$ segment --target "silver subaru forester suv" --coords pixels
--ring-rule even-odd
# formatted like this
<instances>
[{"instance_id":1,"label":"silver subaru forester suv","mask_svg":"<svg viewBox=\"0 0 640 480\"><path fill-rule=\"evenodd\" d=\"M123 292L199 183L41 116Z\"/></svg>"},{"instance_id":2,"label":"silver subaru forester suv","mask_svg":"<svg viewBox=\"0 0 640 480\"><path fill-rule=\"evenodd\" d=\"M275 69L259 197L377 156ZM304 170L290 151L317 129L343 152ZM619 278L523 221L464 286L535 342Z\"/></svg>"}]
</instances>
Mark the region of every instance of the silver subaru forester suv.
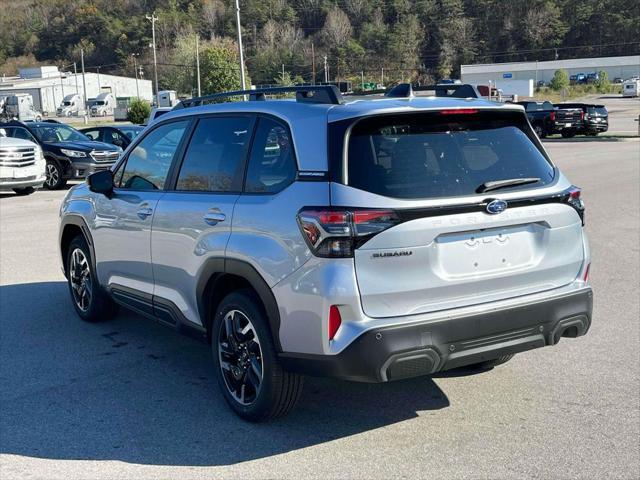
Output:
<instances>
[{"instance_id":1,"label":"silver subaru forester suv","mask_svg":"<svg viewBox=\"0 0 640 480\"><path fill-rule=\"evenodd\" d=\"M225 400L240 417L257 422L289 413L300 396L304 374L329 376L364 382L385 382L470 365L486 368L502 363L517 353L586 334L592 321L592 291L588 283L590 253L584 230L584 209L579 190L556 168L538 139L521 106L446 96L418 97L407 85L382 97L346 99L334 86L311 86L232 92L188 100L150 125L127 149L111 171L98 172L69 192L62 204L59 242L64 270L75 309L84 321L98 321L112 317L118 304L179 329L196 330L211 343L214 368ZM271 95L295 94L296 99L265 100ZM248 101L223 101L247 94Z\"/></svg>"}]
</instances>

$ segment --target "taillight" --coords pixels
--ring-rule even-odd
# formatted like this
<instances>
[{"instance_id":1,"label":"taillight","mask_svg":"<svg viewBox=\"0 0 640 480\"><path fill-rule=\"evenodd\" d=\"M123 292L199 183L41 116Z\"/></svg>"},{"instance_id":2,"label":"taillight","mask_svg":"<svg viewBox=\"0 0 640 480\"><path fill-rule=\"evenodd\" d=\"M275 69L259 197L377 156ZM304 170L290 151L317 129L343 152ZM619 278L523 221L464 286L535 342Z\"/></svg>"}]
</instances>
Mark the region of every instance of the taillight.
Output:
<instances>
[{"instance_id":1,"label":"taillight","mask_svg":"<svg viewBox=\"0 0 640 480\"><path fill-rule=\"evenodd\" d=\"M568 204L574 208L578 213L584 226L584 216L585 206L583 201L581 197L581 189L577 187L573 186L568 189L567 194L566 200Z\"/></svg>"},{"instance_id":2,"label":"taillight","mask_svg":"<svg viewBox=\"0 0 640 480\"><path fill-rule=\"evenodd\" d=\"M439 114L444 115L466 114L474 114L478 113L478 109L461 108L457 108L459 109L446 109L439 111Z\"/></svg>"},{"instance_id":3,"label":"taillight","mask_svg":"<svg viewBox=\"0 0 640 480\"><path fill-rule=\"evenodd\" d=\"M582 110L580 113L580 119L583 120L584 120L584 113Z\"/></svg>"},{"instance_id":4,"label":"taillight","mask_svg":"<svg viewBox=\"0 0 640 480\"><path fill-rule=\"evenodd\" d=\"M298 222L304 237L309 247L316 256L323 257L353 257L353 251L373 236L399 223L400 219L394 211L390 210L368 209L326 209L304 208L298 214Z\"/></svg>"},{"instance_id":5,"label":"taillight","mask_svg":"<svg viewBox=\"0 0 640 480\"><path fill-rule=\"evenodd\" d=\"M550 115L550 119L551 121L555 121L556 119L556 115L555 111L552 111Z\"/></svg>"},{"instance_id":6,"label":"taillight","mask_svg":"<svg viewBox=\"0 0 640 480\"><path fill-rule=\"evenodd\" d=\"M329 312L328 325L328 339L333 340L337 332L340 327L342 322L341 317L340 311L336 305L331 305Z\"/></svg>"}]
</instances>

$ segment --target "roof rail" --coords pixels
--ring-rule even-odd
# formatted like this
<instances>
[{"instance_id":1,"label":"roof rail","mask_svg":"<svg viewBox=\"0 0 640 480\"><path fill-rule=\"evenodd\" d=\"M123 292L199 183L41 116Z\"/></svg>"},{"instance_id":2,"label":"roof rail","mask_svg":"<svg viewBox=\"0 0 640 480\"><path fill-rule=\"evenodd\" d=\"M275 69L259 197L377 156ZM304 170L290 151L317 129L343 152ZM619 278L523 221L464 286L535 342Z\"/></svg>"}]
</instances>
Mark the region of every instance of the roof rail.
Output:
<instances>
[{"instance_id":1,"label":"roof rail","mask_svg":"<svg viewBox=\"0 0 640 480\"><path fill-rule=\"evenodd\" d=\"M476 87L469 84L441 84L426 86L413 86L409 83L401 83L389 90L385 95L386 97L395 98L410 98L414 97L414 92L419 91L434 91L436 97L465 98L482 98Z\"/></svg>"},{"instance_id":2,"label":"roof rail","mask_svg":"<svg viewBox=\"0 0 640 480\"><path fill-rule=\"evenodd\" d=\"M267 95L275 95L291 93L296 93L296 102L307 103L331 104L336 105L343 103L343 98L338 88L333 85L310 85L307 86L273 87L248 90L241 90L218 93L184 100L174 107L174 110L198 106L221 99L240 96L249 96L249 101L265 101Z\"/></svg>"}]
</instances>

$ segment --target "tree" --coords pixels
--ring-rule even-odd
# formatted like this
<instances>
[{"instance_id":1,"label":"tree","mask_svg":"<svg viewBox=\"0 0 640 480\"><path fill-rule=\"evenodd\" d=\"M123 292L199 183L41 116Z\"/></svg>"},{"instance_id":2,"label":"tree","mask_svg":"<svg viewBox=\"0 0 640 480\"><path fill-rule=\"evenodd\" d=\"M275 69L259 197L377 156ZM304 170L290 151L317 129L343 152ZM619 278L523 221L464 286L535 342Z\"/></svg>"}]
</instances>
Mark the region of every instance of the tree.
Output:
<instances>
[{"instance_id":1,"label":"tree","mask_svg":"<svg viewBox=\"0 0 640 480\"><path fill-rule=\"evenodd\" d=\"M203 94L211 94L224 91L237 90L241 88L239 67L238 52L236 44L228 40L221 40L203 49L200 54L201 84ZM251 83L247 81L247 87Z\"/></svg>"},{"instance_id":2,"label":"tree","mask_svg":"<svg viewBox=\"0 0 640 480\"><path fill-rule=\"evenodd\" d=\"M570 82L569 81L569 77L566 70L561 69L556 71L550 83L550 87L554 90L558 91L569 86Z\"/></svg>"},{"instance_id":3,"label":"tree","mask_svg":"<svg viewBox=\"0 0 640 480\"><path fill-rule=\"evenodd\" d=\"M607 72L605 71L599 71L598 79L595 83L597 89L599 93L609 93L611 87Z\"/></svg>"},{"instance_id":4,"label":"tree","mask_svg":"<svg viewBox=\"0 0 640 480\"><path fill-rule=\"evenodd\" d=\"M129 110L127 118L131 123L138 124L143 124L150 115L151 111L151 107L146 101L136 98L131 101Z\"/></svg>"}]
</instances>

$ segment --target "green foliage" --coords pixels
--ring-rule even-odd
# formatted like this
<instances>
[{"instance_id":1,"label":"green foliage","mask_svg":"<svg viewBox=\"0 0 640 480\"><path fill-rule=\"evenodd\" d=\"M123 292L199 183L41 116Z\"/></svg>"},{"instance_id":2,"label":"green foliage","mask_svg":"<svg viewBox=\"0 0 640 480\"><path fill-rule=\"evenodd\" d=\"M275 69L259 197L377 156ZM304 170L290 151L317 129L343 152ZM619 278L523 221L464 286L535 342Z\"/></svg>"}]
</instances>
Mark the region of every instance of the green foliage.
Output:
<instances>
[{"instance_id":1,"label":"green foliage","mask_svg":"<svg viewBox=\"0 0 640 480\"><path fill-rule=\"evenodd\" d=\"M201 78L202 94L211 94L224 91L237 90L241 88L238 54L237 47L230 41L224 41L209 46L200 52ZM247 75L247 87L251 84Z\"/></svg>"},{"instance_id":2,"label":"green foliage","mask_svg":"<svg viewBox=\"0 0 640 480\"><path fill-rule=\"evenodd\" d=\"M127 117L130 122L134 124L140 124L144 123L151 113L151 109L150 105L146 101L136 98L131 101L129 111Z\"/></svg>"},{"instance_id":3,"label":"green foliage","mask_svg":"<svg viewBox=\"0 0 640 480\"><path fill-rule=\"evenodd\" d=\"M595 84L598 93L609 93L611 89L611 85L606 71L599 71L599 77Z\"/></svg>"},{"instance_id":4,"label":"green foliage","mask_svg":"<svg viewBox=\"0 0 640 480\"><path fill-rule=\"evenodd\" d=\"M569 86L570 85L569 76L566 70L561 69L556 71L550 83L550 87L554 90L558 91Z\"/></svg>"}]
</instances>

